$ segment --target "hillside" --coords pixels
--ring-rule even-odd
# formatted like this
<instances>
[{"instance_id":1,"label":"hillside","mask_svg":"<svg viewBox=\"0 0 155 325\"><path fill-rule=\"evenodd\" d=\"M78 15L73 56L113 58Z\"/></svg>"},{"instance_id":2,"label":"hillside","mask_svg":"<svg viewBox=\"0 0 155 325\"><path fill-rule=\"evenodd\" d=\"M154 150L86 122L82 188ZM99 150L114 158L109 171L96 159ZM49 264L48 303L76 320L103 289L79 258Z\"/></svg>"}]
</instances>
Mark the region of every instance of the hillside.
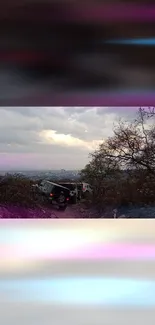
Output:
<instances>
[{"instance_id":1,"label":"hillside","mask_svg":"<svg viewBox=\"0 0 155 325\"><path fill-rule=\"evenodd\" d=\"M75 205L69 205L64 212L58 210L45 202L38 196L33 186L33 182L27 179L18 176L8 176L10 177L1 178L0 183L0 218L67 218L132 218L155 218L155 206L154 204L142 206L143 205L137 205L132 206L122 205L117 208L117 203L115 206L109 205L101 209L96 202L89 198L81 201Z\"/></svg>"}]
</instances>

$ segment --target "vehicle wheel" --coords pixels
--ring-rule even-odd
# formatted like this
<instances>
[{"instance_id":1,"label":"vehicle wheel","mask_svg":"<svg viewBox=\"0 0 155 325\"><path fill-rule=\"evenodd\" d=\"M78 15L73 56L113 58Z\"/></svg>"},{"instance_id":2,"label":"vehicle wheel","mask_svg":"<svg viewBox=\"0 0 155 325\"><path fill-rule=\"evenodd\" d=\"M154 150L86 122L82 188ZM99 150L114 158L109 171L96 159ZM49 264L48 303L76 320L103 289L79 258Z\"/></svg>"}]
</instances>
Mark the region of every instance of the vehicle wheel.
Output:
<instances>
[{"instance_id":1,"label":"vehicle wheel","mask_svg":"<svg viewBox=\"0 0 155 325\"><path fill-rule=\"evenodd\" d=\"M76 204L77 202L77 196L75 196L77 195L73 196L72 201L73 204Z\"/></svg>"},{"instance_id":2,"label":"vehicle wheel","mask_svg":"<svg viewBox=\"0 0 155 325\"><path fill-rule=\"evenodd\" d=\"M82 191L81 195L81 199L84 199L85 195Z\"/></svg>"},{"instance_id":3,"label":"vehicle wheel","mask_svg":"<svg viewBox=\"0 0 155 325\"><path fill-rule=\"evenodd\" d=\"M90 195L89 191L86 191L84 194L84 198L87 199L88 199Z\"/></svg>"},{"instance_id":4,"label":"vehicle wheel","mask_svg":"<svg viewBox=\"0 0 155 325\"><path fill-rule=\"evenodd\" d=\"M78 195L78 200L80 201L82 198L82 194L80 192Z\"/></svg>"},{"instance_id":5,"label":"vehicle wheel","mask_svg":"<svg viewBox=\"0 0 155 325\"><path fill-rule=\"evenodd\" d=\"M61 194L58 199L58 203L63 204L65 201L65 196L62 194Z\"/></svg>"},{"instance_id":6,"label":"vehicle wheel","mask_svg":"<svg viewBox=\"0 0 155 325\"><path fill-rule=\"evenodd\" d=\"M59 206L59 210L64 211L66 210L67 206L67 205L63 206Z\"/></svg>"}]
</instances>

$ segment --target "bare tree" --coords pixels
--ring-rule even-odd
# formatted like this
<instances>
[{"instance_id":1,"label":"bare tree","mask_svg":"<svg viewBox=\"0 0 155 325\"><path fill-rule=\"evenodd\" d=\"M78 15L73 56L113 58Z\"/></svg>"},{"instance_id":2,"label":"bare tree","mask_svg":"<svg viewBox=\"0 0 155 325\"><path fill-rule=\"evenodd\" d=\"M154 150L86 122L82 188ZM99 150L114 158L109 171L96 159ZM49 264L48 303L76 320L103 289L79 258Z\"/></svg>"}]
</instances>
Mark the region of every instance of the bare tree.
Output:
<instances>
[{"instance_id":1,"label":"bare tree","mask_svg":"<svg viewBox=\"0 0 155 325\"><path fill-rule=\"evenodd\" d=\"M148 118L155 117L155 107L140 107L139 110L143 115L143 116Z\"/></svg>"},{"instance_id":2,"label":"bare tree","mask_svg":"<svg viewBox=\"0 0 155 325\"><path fill-rule=\"evenodd\" d=\"M103 142L95 152L89 156L91 156L90 162L81 172L82 177L88 181L93 185L96 186L96 197L103 201L103 195L108 193L109 200L116 202L120 196L125 197L125 189L127 196L129 191L133 200L133 194L135 199L143 201L144 196L151 197L154 186L155 174L155 127L153 123L150 123L150 119L155 116L155 112L154 108L139 108L137 115L134 121L130 122L119 121L113 130L114 134ZM130 178L124 183L123 179L126 177L127 171L130 171ZM148 191L149 184L153 184L151 188L151 192ZM129 197L124 200L129 200Z\"/></svg>"}]
</instances>

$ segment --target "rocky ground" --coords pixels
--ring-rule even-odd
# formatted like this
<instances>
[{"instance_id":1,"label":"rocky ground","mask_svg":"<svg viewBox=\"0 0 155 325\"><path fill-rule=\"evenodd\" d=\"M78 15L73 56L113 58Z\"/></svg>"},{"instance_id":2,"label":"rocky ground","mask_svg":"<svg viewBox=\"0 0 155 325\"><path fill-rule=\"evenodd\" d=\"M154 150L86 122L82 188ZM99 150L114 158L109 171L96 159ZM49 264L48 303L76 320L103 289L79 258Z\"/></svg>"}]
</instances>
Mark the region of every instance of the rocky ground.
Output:
<instances>
[{"instance_id":1,"label":"rocky ground","mask_svg":"<svg viewBox=\"0 0 155 325\"><path fill-rule=\"evenodd\" d=\"M99 217L96 211L91 208L87 208L85 204L83 203L79 203L75 205L69 205L65 211L60 211L55 207L50 206L48 207L40 207L40 209L31 209L19 207L3 205L1 203L0 208L0 218L61 218L65 219L68 218L95 218Z\"/></svg>"},{"instance_id":2,"label":"rocky ground","mask_svg":"<svg viewBox=\"0 0 155 325\"><path fill-rule=\"evenodd\" d=\"M97 211L97 209L91 207L91 208L86 207L84 203L80 204L77 204L79 205L69 207L67 211L66 209L66 214L70 215L70 218L119 218L155 218L155 206L137 207L121 207L117 209L108 208L104 211L100 212Z\"/></svg>"}]
</instances>

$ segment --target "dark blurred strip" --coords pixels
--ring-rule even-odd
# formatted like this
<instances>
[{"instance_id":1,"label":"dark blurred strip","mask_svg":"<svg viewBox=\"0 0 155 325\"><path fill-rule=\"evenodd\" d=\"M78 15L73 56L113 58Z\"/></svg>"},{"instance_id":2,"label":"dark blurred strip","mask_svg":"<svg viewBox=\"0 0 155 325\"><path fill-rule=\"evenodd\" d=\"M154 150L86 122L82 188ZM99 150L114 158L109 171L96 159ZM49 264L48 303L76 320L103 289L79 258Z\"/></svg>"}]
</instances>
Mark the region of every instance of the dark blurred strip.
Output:
<instances>
[{"instance_id":1,"label":"dark blurred strip","mask_svg":"<svg viewBox=\"0 0 155 325\"><path fill-rule=\"evenodd\" d=\"M49 53L38 51L33 51L29 50L21 51L15 50L11 51L1 51L0 54L0 61L4 62L15 63L25 63L23 64L29 63L33 63L31 64L38 63L44 63L50 56L50 62L52 62L52 58L54 60L54 64L58 63L59 64L63 63L63 54L60 59L59 55L58 57L54 56L52 52L47 52Z\"/></svg>"},{"instance_id":2,"label":"dark blurred strip","mask_svg":"<svg viewBox=\"0 0 155 325\"><path fill-rule=\"evenodd\" d=\"M123 1L93 1L58 1L49 0L45 1L28 0L14 1L9 0L0 6L0 105L36 105L74 106L101 105L152 105L155 96L152 90L155 86L155 48L153 43L148 46L148 39L145 43L139 40L135 47L129 39L155 38L155 7L152 3L147 5L138 1L127 3ZM129 44L118 44L121 41L127 39ZM106 43L112 40L117 40L117 44ZM135 89L137 93L131 93Z\"/></svg>"}]
</instances>

